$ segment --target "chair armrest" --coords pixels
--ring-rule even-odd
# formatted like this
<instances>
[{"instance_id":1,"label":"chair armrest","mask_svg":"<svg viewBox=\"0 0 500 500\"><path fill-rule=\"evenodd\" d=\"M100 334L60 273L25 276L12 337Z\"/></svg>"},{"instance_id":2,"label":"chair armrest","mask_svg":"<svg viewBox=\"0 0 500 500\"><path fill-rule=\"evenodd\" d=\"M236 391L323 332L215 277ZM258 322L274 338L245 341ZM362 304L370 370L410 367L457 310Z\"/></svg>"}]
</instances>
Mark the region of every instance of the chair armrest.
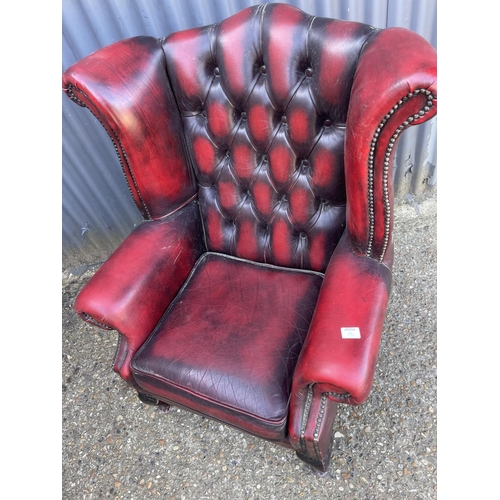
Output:
<instances>
[{"instance_id":1,"label":"chair armrest","mask_svg":"<svg viewBox=\"0 0 500 500\"><path fill-rule=\"evenodd\" d=\"M130 360L152 331L186 279L196 261L204 250L203 238L198 205L197 201L193 201L173 214L161 220L143 222L131 233L99 269L77 296L74 307L78 314L87 322L108 330L117 330L121 335L113 369L134 386L133 378L130 372Z\"/></svg>"},{"instance_id":2,"label":"chair armrest","mask_svg":"<svg viewBox=\"0 0 500 500\"><path fill-rule=\"evenodd\" d=\"M68 68L63 75L63 89L74 102L89 109L101 123L112 140L135 203L145 219L156 219L167 215L194 197L196 190L194 175L187 160L182 136L179 132L182 128L181 117L168 79L165 56L159 40L145 35L123 40L97 50Z\"/></svg>"},{"instance_id":3,"label":"chair armrest","mask_svg":"<svg viewBox=\"0 0 500 500\"><path fill-rule=\"evenodd\" d=\"M372 34L363 48L354 77L346 123L345 162L347 200L347 226L354 250L360 254L390 263L392 256L390 252L393 222L393 193L392 168L397 142L403 131L410 126L421 124L437 114L437 57L435 49L422 36L403 28L389 28Z\"/></svg>"},{"instance_id":4,"label":"chair armrest","mask_svg":"<svg viewBox=\"0 0 500 500\"><path fill-rule=\"evenodd\" d=\"M329 413L334 414L336 407L330 404L339 402L356 405L365 401L371 389L383 325L390 292L391 280L391 271L386 265L373 259L358 255L351 248L348 235L346 231L330 260L307 337L297 363L292 383L289 431L292 444L296 449L305 448L305 438L308 432L312 435L315 428L318 442L326 449L331 436L332 426L328 430L322 423ZM320 408L313 415L311 410L316 407Z\"/></svg>"}]
</instances>

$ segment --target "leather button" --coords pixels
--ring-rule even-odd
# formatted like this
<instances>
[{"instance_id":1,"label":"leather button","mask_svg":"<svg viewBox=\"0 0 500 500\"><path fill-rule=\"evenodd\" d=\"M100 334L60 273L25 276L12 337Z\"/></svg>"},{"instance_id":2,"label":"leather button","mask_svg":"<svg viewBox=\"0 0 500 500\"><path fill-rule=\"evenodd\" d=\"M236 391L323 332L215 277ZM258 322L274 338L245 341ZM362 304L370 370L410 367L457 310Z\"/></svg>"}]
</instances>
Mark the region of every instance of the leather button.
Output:
<instances>
[{"instance_id":1,"label":"leather button","mask_svg":"<svg viewBox=\"0 0 500 500\"><path fill-rule=\"evenodd\" d=\"M246 120L247 119L247 115L246 112L242 112L241 114L241 118L242 120Z\"/></svg>"},{"instance_id":2,"label":"leather button","mask_svg":"<svg viewBox=\"0 0 500 500\"><path fill-rule=\"evenodd\" d=\"M309 165L309 161L306 159L302 161L302 165L305 167L308 167Z\"/></svg>"},{"instance_id":3,"label":"leather button","mask_svg":"<svg viewBox=\"0 0 500 500\"><path fill-rule=\"evenodd\" d=\"M312 68L307 68L305 72L305 74L307 77L311 77L313 75L313 71Z\"/></svg>"},{"instance_id":4,"label":"leather button","mask_svg":"<svg viewBox=\"0 0 500 500\"><path fill-rule=\"evenodd\" d=\"M214 75L218 76L220 75L220 71L218 67L215 67L214 71Z\"/></svg>"},{"instance_id":5,"label":"leather button","mask_svg":"<svg viewBox=\"0 0 500 500\"><path fill-rule=\"evenodd\" d=\"M307 236L305 233L301 232L299 235L301 239L305 239Z\"/></svg>"},{"instance_id":6,"label":"leather button","mask_svg":"<svg viewBox=\"0 0 500 500\"><path fill-rule=\"evenodd\" d=\"M332 124L332 120L328 119L327 118L324 122L324 126L327 127L331 126Z\"/></svg>"},{"instance_id":7,"label":"leather button","mask_svg":"<svg viewBox=\"0 0 500 500\"><path fill-rule=\"evenodd\" d=\"M267 70L266 71L266 67L267 66L263 65L260 67L260 71L262 74L266 74Z\"/></svg>"},{"instance_id":8,"label":"leather button","mask_svg":"<svg viewBox=\"0 0 500 500\"><path fill-rule=\"evenodd\" d=\"M281 122L283 123L287 123L287 118L284 114L281 118Z\"/></svg>"}]
</instances>

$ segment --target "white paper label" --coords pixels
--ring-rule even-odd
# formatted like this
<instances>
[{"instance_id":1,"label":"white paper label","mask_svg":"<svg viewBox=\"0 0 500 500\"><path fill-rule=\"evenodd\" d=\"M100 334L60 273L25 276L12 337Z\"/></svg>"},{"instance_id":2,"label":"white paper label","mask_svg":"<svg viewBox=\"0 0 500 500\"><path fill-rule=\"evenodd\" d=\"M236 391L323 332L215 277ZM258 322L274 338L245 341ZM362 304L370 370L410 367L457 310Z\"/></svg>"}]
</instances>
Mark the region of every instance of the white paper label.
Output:
<instances>
[{"instance_id":1,"label":"white paper label","mask_svg":"<svg viewBox=\"0 0 500 500\"><path fill-rule=\"evenodd\" d=\"M341 327L341 334L342 338L347 339L359 339L361 338L360 331L359 327Z\"/></svg>"}]
</instances>

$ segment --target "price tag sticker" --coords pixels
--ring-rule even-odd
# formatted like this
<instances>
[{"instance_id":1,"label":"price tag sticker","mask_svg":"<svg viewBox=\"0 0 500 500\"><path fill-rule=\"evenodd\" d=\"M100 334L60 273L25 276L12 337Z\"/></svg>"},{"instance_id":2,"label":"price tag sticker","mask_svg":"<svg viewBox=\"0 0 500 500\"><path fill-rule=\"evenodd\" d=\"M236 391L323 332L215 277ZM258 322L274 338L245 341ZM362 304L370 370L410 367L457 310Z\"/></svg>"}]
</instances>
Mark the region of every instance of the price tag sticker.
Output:
<instances>
[{"instance_id":1,"label":"price tag sticker","mask_svg":"<svg viewBox=\"0 0 500 500\"><path fill-rule=\"evenodd\" d=\"M360 331L359 327L341 327L341 334L342 338L347 339L360 339L361 337Z\"/></svg>"}]
</instances>

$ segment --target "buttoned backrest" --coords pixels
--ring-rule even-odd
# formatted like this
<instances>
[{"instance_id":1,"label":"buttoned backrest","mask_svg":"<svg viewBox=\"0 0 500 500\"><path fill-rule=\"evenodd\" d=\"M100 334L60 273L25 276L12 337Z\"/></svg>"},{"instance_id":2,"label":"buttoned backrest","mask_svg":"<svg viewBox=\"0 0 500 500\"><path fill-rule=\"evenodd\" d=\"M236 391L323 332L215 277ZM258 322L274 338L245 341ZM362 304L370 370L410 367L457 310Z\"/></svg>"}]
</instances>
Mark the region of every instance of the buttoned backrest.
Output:
<instances>
[{"instance_id":1,"label":"buttoned backrest","mask_svg":"<svg viewBox=\"0 0 500 500\"><path fill-rule=\"evenodd\" d=\"M344 146L345 126L351 87L358 58L363 45L374 28L363 24L310 16L292 6L281 4L264 4L248 8L217 24L174 33L164 41L168 74L183 121L186 148L199 184L199 199L208 249L256 261L291 267L323 271L345 227L346 201L344 166Z\"/></svg>"}]
</instances>

